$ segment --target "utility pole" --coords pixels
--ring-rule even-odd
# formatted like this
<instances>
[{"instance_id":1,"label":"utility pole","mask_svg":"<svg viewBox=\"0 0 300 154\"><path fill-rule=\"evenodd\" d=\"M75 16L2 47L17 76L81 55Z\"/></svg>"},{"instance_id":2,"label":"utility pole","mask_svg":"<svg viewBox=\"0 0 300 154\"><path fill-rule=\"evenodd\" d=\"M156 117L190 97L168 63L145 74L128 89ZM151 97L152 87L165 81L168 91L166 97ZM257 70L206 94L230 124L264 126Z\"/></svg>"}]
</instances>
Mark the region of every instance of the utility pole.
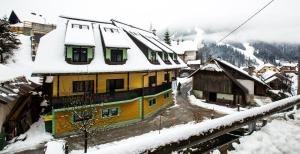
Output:
<instances>
[{"instance_id":1,"label":"utility pole","mask_svg":"<svg viewBox=\"0 0 300 154\"><path fill-rule=\"evenodd\" d=\"M298 47L298 57L299 55L298 62L298 66L297 64L298 68L298 80L297 93L299 96L300 92L300 75L299 77L300 73L299 65L300 63L300 44Z\"/></svg>"}]
</instances>

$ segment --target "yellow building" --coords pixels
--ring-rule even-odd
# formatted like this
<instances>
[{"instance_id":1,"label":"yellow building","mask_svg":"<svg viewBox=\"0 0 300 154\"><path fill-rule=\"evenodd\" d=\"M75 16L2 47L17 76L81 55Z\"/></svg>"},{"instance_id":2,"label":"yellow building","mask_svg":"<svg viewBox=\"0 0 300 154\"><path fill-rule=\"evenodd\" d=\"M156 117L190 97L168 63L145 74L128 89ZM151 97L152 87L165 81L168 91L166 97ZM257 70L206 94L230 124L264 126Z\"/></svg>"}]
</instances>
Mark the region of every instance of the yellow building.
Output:
<instances>
[{"instance_id":1,"label":"yellow building","mask_svg":"<svg viewBox=\"0 0 300 154\"><path fill-rule=\"evenodd\" d=\"M180 58L172 51L168 45L159 40L159 38L150 32L113 20L109 22L92 21L88 20L65 17L61 17L57 29L44 36L41 40L37 56L35 62L35 68L34 75L44 76L44 94L49 95L52 112L45 116L46 126L52 126L51 130L47 127L54 135L59 136L65 135L76 132L85 120L91 122L91 127L95 128L112 127L126 125L143 120L153 115L163 108L169 105L173 101L171 95L172 88L176 79L176 71L181 68L186 66Z\"/></svg>"}]
</instances>

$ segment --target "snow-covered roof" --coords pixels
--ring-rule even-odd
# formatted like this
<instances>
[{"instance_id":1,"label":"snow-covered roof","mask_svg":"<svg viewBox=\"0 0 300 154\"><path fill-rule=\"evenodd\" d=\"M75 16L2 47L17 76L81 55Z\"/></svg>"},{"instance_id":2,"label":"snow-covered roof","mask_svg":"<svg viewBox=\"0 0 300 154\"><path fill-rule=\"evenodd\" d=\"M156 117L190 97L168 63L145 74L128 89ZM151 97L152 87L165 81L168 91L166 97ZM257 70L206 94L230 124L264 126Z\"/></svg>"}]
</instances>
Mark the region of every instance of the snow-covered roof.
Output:
<instances>
[{"instance_id":1,"label":"snow-covered roof","mask_svg":"<svg viewBox=\"0 0 300 154\"><path fill-rule=\"evenodd\" d=\"M126 34L122 29L115 26L111 24L100 24L101 33L103 37L104 43L106 47L126 48L130 48L128 41L126 37Z\"/></svg>"},{"instance_id":2,"label":"snow-covered roof","mask_svg":"<svg viewBox=\"0 0 300 154\"><path fill-rule=\"evenodd\" d=\"M176 42L178 41L174 41L170 42L172 43L172 49L178 54L184 54L185 51L196 51L198 50L197 43L196 41L188 40L185 41L181 42L183 41Z\"/></svg>"},{"instance_id":3,"label":"snow-covered roof","mask_svg":"<svg viewBox=\"0 0 300 154\"><path fill-rule=\"evenodd\" d=\"M13 80L21 76L22 76L22 74L13 70L10 68L2 64L0 64L0 83L8 81Z\"/></svg>"},{"instance_id":4,"label":"snow-covered roof","mask_svg":"<svg viewBox=\"0 0 300 154\"><path fill-rule=\"evenodd\" d=\"M133 32L129 32L131 35L141 42L152 50L155 51L161 51L159 52L163 51L155 45L143 36L141 34Z\"/></svg>"},{"instance_id":5,"label":"snow-covered roof","mask_svg":"<svg viewBox=\"0 0 300 154\"><path fill-rule=\"evenodd\" d=\"M155 35L151 32L129 25L116 21L113 23L115 24L119 27L123 28L125 30L134 34L139 34L147 40L149 41L144 41L142 40L141 42L148 46L150 48L153 48L147 45L149 45L149 43L153 44L150 46L156 46L156 48L157 48L164 51L168 53L172 53L176 52L172 50L170 46L162 41ZM154 51L158 51L160 50L156 50Z\"/></svg>"},{"instance_id":6,"label":"snow-covered roof","mask_svg":"<svg viewBox=\"0 0 300 154\"><path fill-rule=\"evenodd\" d=\"M25 21L30 22L44 24L46 24L46 19L43 15L33 12L19 12L14 10L14 11L18 18L21 22L27 22Z\"/></svg>"},{"instance_id":7,"label":"snow-covered roof","mask_svg":"<svg viewBox=\"0 0 300 154\"><path fill-rule=\"evenodd\" d=\"M275 67L275 68L277 67L270 63L266 63L264 64L259 66L255 69L258 71L264 68L265 67Z\"/></svg>"},{"instance_id":8,"label":"snow-covered roof","mask_svg":"<svg viewBox=\"0 0 300 154\"><path fill-rule=\"evenodd\" d=\"M269 86L261 80L255 76L252 76L248 74L249 73L245 71L240 68L236 67L238 66L233 65L230 63L226 61L219 59L215 59L216 61L228 66L229 67L230 67L235 70L253 79L254 80L259 82L267 86Z\"/></svg>"},{"instance_id":9,"label":"snow-covered roof","mask_svg":"<svg viewBox=\"0 0 300 154\"><path fill-rule=\"evenodd\" d=\"M283 66L290 67L297 67L298 64L296 63L291 63L285 62L287 63L281 63L282 68Z\"/></svg>"},{"instance_id":10,"label":"snow-covered roof","mask_svg":"<svg viewBox=\"0 0 300 154\"><path fill-rule=\"evenodd\" d=\"M273 81L278 78L277 76L273 76L264 81L265 83L269 83Z\"/></svg>"},{"instance_id":11,"label":"snow-covered roof","mask_svg":"<svg viewBox=\"0 0 300 154\"><path fill-rule=\"evenodd\" d=\"M200 65L201 64L201 60L190 60L186 62L188 63L186 64L191 65Z\"/></svg>"},{"instance_id":12,"label":"snow-covered roof","mask_svg":"<svg viewBox=\"0 0 300 154\"><path fill-rule=\"evenodd\" d=\"M222 72L222 70L217 64L213 63L208 63L210 64L207 64L199 69L202 69L200 70L214 71L218 72Z\"/></svg>"},{"instance_id":13,"label":"snow-covered roof","mask_svg":"<svg viewBox=\"0 0 300 154\"><path fill-rule=\"evenodd\" d=\"M93 28L91 23L90 22L78 21L72 20L68 20L70 21L66 23L68 24L67 26L65 40L65 45L71 45L88 46L95 46L95 43L93 33ZM81 26L79 25L84 26L89 26L85 28L80 28L76 26Z\"/></svg>"},{"instance_id":14,"label":"snow-covered roof","mask_svg":"<svg viewBox=\"0 0 300 154\"><path fill-rule=\"evenodd\" d=\"M266 72L261 75L261 76L264 80L267 79L277 73L273 72L274 71L266 71Z\"/></svg>"},{"instance_id":15,"label":"snow-covered roof","mask_svg":"<svg viewBox=\"0 0 300 154\"><path fill-rule=\"evenodd\" d=\"M172 65L168 65L161 61L159 65L155 65L150 63L147 58L144 54L138 47L130 38L127 34L123 36L130 48L127 51L127 60L125 64L121 65L110 65L105 63L104 57L102 39L100 33L99 25L104 23L93 22L93 28L89 29L88 33L92 33L93 38L95 45L94 53L94 57L90 64L76 65L70 64L66 62L65 57L65 42L64 42L67 28L65 24L69 21L69 23L77 23L80 21L73 19L68 19L65 17L60 18L56 29L50 32L41 38L37 54L35 60L34 65L34 69L33 73L38 74L45 74L68 73L89 73L112 72L120 72L158 70L181 68L186 67L186 65L179 57L178 60L180 64L176 64L171 60ZM91 22L85 21L85 24L91 25ZM76 37L81 37L76 34L75 33Z\"/></svg>"}]
</instances>

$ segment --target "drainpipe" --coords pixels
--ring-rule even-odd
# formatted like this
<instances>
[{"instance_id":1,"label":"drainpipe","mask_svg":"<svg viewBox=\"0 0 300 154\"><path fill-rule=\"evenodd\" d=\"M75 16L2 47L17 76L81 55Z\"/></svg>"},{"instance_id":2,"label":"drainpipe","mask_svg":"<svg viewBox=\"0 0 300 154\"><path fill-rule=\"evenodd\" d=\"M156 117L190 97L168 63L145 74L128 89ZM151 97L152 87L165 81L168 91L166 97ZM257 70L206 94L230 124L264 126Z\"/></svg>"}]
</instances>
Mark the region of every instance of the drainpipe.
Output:
<instances>
[{"instance_id":1,"label":"drainpipe","mask_svg":"<svg viewBox=\"0 0 300 154\"><path fill-rule=\"evenodd\" d=\"M144 120L144 82L145 76L148 76L149 75L149 71L147 71L147 74L143 74L142 79L142 97L141 110L142 110L141 113L141 120Z\"/></svg>"}]
</instances>

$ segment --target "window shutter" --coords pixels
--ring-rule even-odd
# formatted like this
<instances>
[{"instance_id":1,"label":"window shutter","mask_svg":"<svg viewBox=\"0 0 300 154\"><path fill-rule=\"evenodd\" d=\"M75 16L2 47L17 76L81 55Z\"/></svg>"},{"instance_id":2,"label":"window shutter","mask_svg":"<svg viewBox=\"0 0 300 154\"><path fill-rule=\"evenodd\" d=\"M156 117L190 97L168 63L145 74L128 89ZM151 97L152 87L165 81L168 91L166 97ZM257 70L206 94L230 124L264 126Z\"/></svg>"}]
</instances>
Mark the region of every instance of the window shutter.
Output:
<instances>
[{"instance_id":1,"label":"window shutter","mask_svg":"<svg viewBox=\"0 0 300 154\"><path fill-rule=\"evenodd\" d=\"M72 47L68 46L67 49L66 55L68 56L65 56L69 59L72 59Z\"/></svg>"},{"instance_id":2,"label":"window shutter","mask_svg":"<svg viewBox=\"0 0 300 154\"><path fill-rule=\"evenodd\" d=\"M106 57L104 58L111 60L111 50L107 48L106 51Z\"/></svg>"},{"instance_id":3,"label":"window shutter","mask_svg":"<svg viewBox=\"0 0 300 154\"><path fill-rule=\"evenodd\" d=\"M123 60L127 60L127 49L123 49Z\"/></svg>"}]
</instances>

